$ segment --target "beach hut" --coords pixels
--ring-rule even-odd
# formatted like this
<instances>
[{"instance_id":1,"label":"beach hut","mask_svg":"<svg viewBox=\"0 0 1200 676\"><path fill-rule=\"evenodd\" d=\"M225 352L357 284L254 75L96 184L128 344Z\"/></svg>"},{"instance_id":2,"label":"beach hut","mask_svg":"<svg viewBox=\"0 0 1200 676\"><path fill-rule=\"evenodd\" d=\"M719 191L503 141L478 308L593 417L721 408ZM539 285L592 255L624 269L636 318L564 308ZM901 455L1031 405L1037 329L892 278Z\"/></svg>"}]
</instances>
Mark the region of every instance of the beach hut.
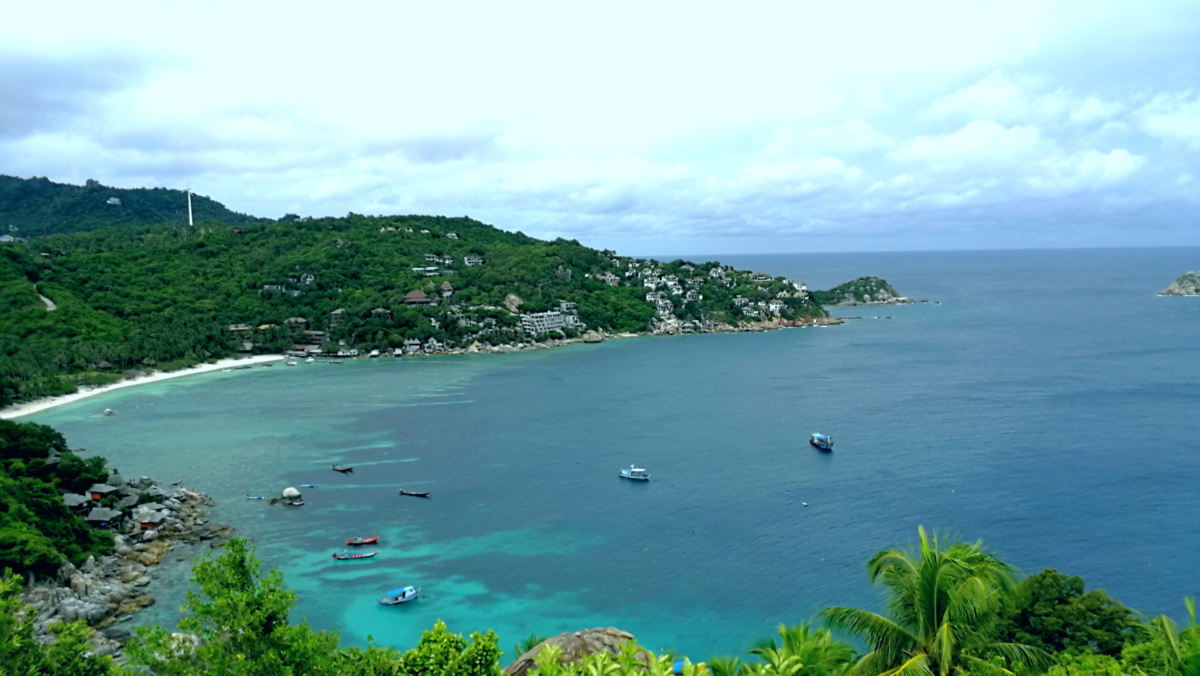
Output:
<instances>
[{"instance_id":1,"label":"beach hut","mask_svg":"<svg viewBox=\"0 0 1200 676\"><path fill-rule=\"evenodd\" d=\"M92 500L98 501L118 490L117 488L106 484L96 483L89 488L87 492L90 496Z\"/></svg>"},{"instance_id":2,"label":"beach hut","mask_svg":"<svg viewBox=\"0 0 1200 676\"><path fill-rule=\"evenodd\" d=\"M64 504L73 512L80 514L86 513L90 508L91 500L88 496L79 494L68 493L63 496Z\"/></svg>"},{"instance_id":3,"label":"beach hut","mask_svg":"<svg viewBox=\"0 0 1200 676\"><path fill-rule=\"evenodd\" d=\"M120 521L123 513L118 510L100 507L96 507L91 510L85 518L88 523L103 528L111 528L119 526Z\"/></svg>"}]
</instances>

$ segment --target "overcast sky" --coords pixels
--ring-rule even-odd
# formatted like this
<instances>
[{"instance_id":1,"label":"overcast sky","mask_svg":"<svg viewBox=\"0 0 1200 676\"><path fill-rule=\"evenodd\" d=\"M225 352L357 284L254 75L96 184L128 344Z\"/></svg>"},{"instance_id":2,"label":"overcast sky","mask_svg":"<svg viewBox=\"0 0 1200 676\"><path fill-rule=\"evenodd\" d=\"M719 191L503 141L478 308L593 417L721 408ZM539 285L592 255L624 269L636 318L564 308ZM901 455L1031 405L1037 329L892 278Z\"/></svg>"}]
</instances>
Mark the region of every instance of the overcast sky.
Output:
<instances>
[{"instance_id":1,"label":"overcast sky","mask_svg":"<svg viewBox=\"0 0 1200 676\"><path fill-rule=\"evenodd\" d=\"M540 237L566 237L632 254L1200 245L1200 2L968 2L678 2L509 2L470 3L128 3L25 3L6 7L0 29L0 173L77 183L92 177L107 185L186 187L254 215L459 214Z\"/></svg>"}]
</instances>

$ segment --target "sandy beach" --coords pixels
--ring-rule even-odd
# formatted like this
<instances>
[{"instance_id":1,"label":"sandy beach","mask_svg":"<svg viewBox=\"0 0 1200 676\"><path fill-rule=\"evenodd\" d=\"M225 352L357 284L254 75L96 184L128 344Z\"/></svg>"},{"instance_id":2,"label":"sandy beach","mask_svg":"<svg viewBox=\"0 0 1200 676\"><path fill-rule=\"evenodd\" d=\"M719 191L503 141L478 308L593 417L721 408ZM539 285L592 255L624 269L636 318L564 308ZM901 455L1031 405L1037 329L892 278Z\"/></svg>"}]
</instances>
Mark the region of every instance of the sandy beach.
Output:
<instances>
[{"instance_id":1,"label":"sandy beach","mask_svg":"<svg viewBox=\"0 0 1200 676\"><path fill-rule=\"evenodd\" d=\"M252 357L223 359L213 363L200 364L190 368L166 372L154 372L140 377L124 380L104 386L84 388L73 394L49 397L10 406L0 410L0 419L13 419L28 415L104 393L133 386L148 384L185 376L211 372L238 366L283 360L283 355L257 355Z\"/></svg>"}]
</instances>

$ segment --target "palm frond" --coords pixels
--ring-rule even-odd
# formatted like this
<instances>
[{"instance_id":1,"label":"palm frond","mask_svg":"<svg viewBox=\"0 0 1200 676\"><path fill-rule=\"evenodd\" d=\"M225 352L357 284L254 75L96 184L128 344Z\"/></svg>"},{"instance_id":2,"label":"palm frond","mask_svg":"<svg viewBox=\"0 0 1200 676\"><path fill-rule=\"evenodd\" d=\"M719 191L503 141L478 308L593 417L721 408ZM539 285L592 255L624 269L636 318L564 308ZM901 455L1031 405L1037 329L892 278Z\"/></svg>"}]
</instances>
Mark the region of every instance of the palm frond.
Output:
<instances>
[{"instance_id":1,"label":"palm frond","mask_svg":"<svg viewBox=\"0 0 1200 676\"><path fill-rule=\"evenodd\" d=\"M820 615L830 626L841 629L855 636L863 638L870 646L873 652L888 665L900 662L906 653L919 645L919 640L902 627L891 620L875 613L854 608L832 607L824 610Z\"/></svg>"},{"instance_id":2,"label":"palm frond","mask_svg":"<svg viewBox=\"0 0 1200 676\"><path fill-rule=\"evenodd\" d=\"M987 644L984 650L1001 656L1011 665L1025 667L1031 669L1045 669L1055 661L1053 655L1039 648L1019 643L1003 643L997 642Z\"/></svg>"},{"instance_id":3,"label":"palm frond","mask_svg":"<svg viewBox=\"0 0 1200 676\"><path fill-rule=\"evenodd\" d=\"M930 667L928 655L922 653L918 653L907 660L897 667L885 673L884 676L933 676L933 672Z\"/></svg>"}]
</instances>

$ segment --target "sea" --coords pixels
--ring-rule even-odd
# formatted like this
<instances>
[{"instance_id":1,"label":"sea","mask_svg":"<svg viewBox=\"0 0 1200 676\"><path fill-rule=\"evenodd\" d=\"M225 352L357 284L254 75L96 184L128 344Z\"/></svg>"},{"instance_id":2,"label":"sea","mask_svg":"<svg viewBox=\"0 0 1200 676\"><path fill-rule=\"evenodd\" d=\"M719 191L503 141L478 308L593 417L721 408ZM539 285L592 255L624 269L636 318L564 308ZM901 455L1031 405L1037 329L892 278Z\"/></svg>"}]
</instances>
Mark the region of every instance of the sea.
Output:
<instances>
[{"instance_id":1,"label":"sea","mask_svg":"<svg viewBox=\"0 0 1200 676\"><path fill-rule=\"evenodd\" d=\"M521 353L350 361L217 372L116 391L22 419L54 426L87 456L104 455L123 475L180 481L218 501L210 516L251 539L266 569L278 568L299 598L292 617L322 629L339 629L344 644L410 647L440 618L456 633L495 630L508 660L523 639L610 625L633 633L645 647L699 660L742 653L755 641L837 604L883 610L883 590L870 584L865 564L876 551L913 545L919 527L983 545L1027 575L1049 567L1084 579L1146 615L1183 615L1183 597L1200 593L1200 298L1156 297L1180 273L1200 268L1200 248L719 256L724 263L828 287L864 275L880 276L923 305L839 307L845 325L754 333L632 338ZM160 600L136 621L174 624L189 584L191 557L216 553L205 544L172 552L149 591ZM378 557L360 561L334 561L349 537L379 535ZM377 605L387 589L420 586L426 597L396 608ZM253 499L303 484L304 507L288 508ZM617 472L633 463L652 473L647 484L622 480ZM836 450L823 454L807 444L813 431L833 435ZM400 496L401 489L429 491L429 499ZM334 462L355 468L349 475L330 471Z\"/></svg>"}]
</instances>

